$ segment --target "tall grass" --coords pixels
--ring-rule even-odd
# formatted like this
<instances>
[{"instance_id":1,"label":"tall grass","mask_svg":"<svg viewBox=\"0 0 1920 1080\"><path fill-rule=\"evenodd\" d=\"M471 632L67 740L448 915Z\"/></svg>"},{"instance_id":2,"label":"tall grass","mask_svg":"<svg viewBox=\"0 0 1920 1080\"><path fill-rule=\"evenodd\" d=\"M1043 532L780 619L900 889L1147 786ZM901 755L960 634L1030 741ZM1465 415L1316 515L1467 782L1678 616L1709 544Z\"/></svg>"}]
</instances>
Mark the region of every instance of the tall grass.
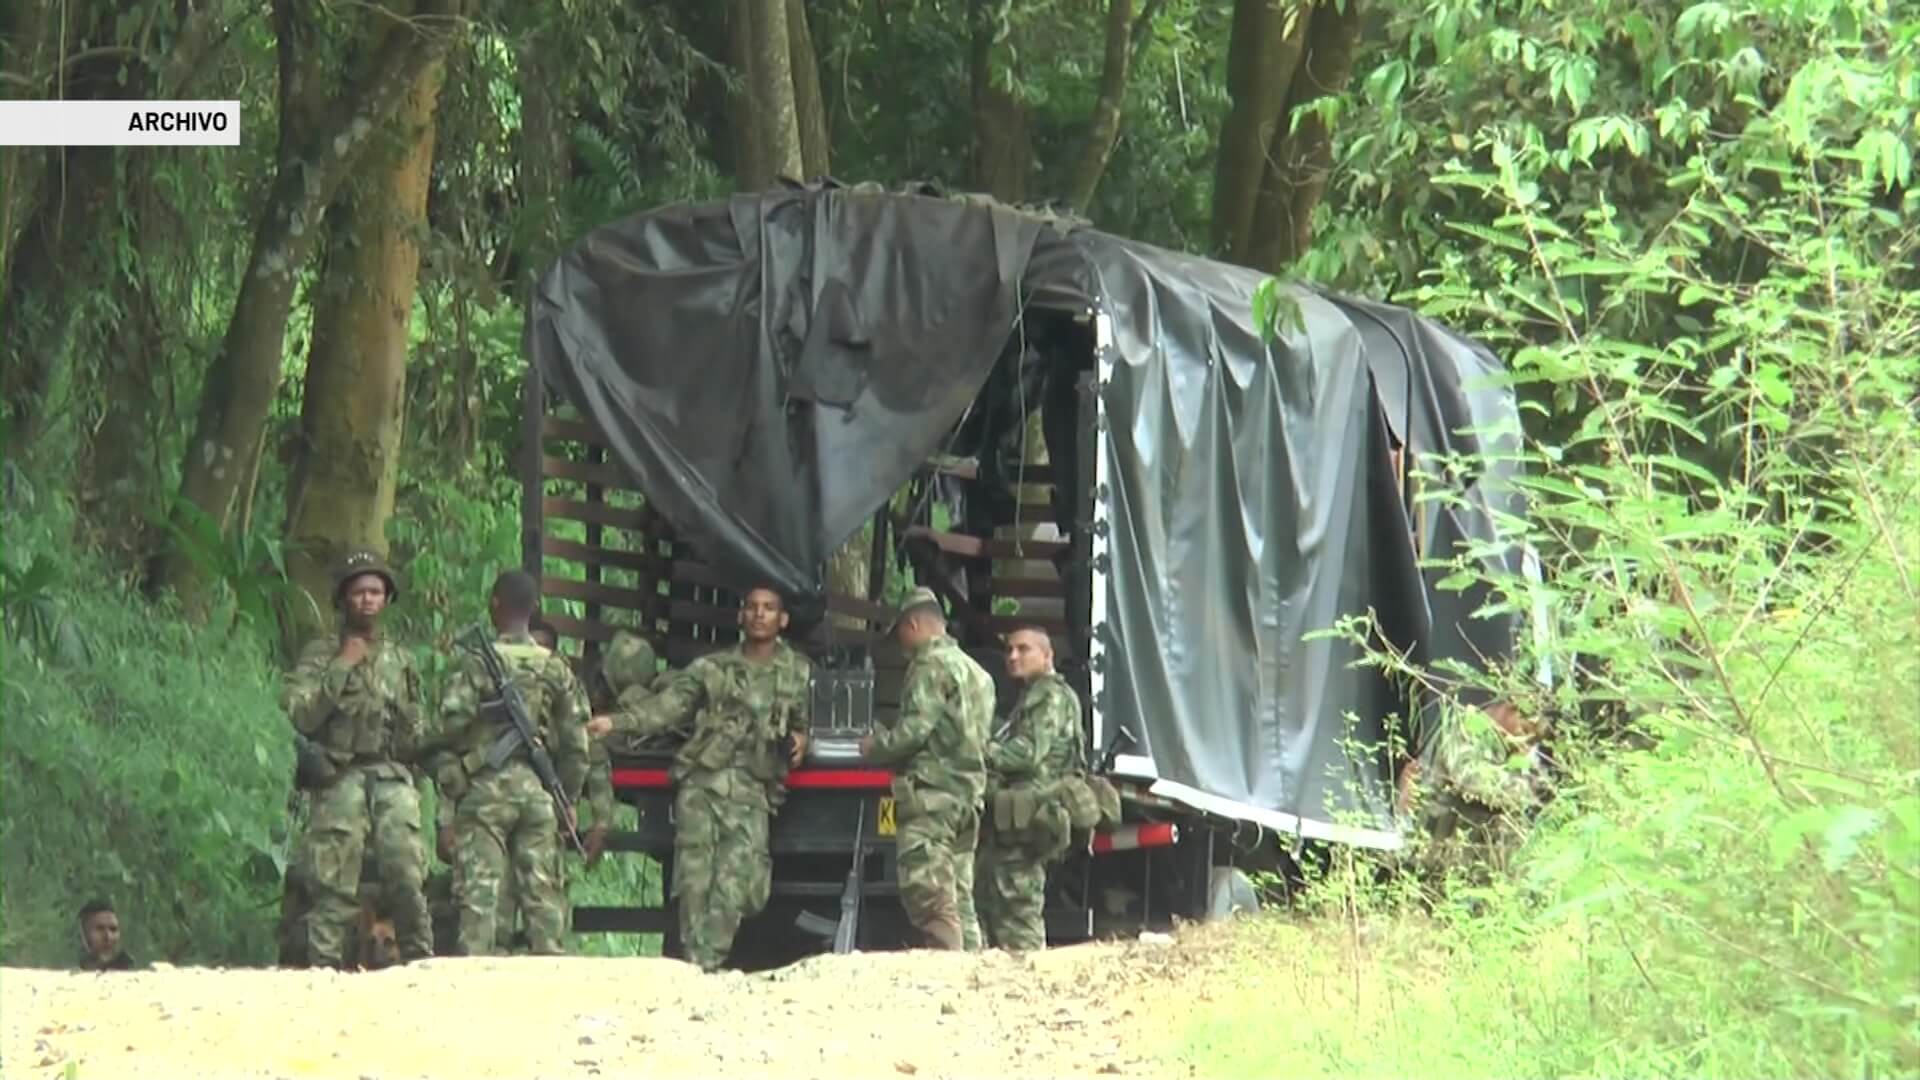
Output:
<instances>
[{"instance_id":1,"label":"tall grass","mask_svg":"<svg viewBox=\"0 0 1920 1080\"><path fill-rule=\"evenodd\" d=\"M9 964L68 966L78 955L76 912L91 897L104 896L119 909L126 942L138 959L207 963L253 963L271 960L292 759L271 653L259 636L243 629L199 631L136 598L99 558L71 551L57 539L72 535L67 508L43 494L37 506L10 505L4 559L9 568L45 567L28 592L17 577L5 598L9 616L0 697L0 831L0 956ZM37 622L10 617L29 606L43 613Z\"/></svg>"}]
</instances>

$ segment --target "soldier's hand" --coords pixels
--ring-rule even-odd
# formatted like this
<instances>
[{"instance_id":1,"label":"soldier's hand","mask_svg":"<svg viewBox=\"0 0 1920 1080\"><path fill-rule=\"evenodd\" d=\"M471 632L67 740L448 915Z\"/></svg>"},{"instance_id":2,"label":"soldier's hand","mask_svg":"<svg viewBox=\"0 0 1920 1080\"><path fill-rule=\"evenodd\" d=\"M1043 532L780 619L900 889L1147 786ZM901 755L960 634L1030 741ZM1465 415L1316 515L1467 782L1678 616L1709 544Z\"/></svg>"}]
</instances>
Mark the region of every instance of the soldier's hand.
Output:
<instances>
[{"instance_id":1,"label":"soldier's hand","mask_svg":"<svg viewBox=\"0 0 1920 1080\"><path fill-rule=\"evenodd\" d=\"M610 732L613 726L612 717L608 714L594 714L586 725L587 734L592 739L600 739Z\"/></svg>"},{"instance_id":2,"label":"soldier's hand","mask_svg":"<svg viewBox=\"0 0 1920 1080\"><path fill-rule=\"evenodd\" d=\"M342 642L336 657L339 661L349 667L357 665L366 657L368 649L367 639L356 635L348 635Z\"/></svg>"},{"instance_id":3,"label":"soldier's hand","mask_svg":"<svg viewBox=\"0 0 1920 1080\"><path fill-rule=\"evenodd\" d=\"M789 760L790 767L798 767L804 758L808 744L808 735L804 732L796 732L791 735L791 748Z\"/></svg>"},{"instance_id":4,"label":"soldier's hand","mask_svg":"<svg viewBox=\"0 0 1920 1080\"><path fill-rule=\"evenodd\" d=\"M566 826L569 831L577 831L578 825L578 809L574 806L568 806L565 812Z\"/></svg>"},{"instance_id":5,"label":"soldier's hand","mask_svg":"<svg viewBox=\"0 0 1920 1080\"><path fill-rule=\"evenodd\" d=\"M436 842L436 853L441 861L450 865L454 863L455 850L454 831L450 825L440 825L437 831Z\"/></svg>"},{"instance_id":6,"label":"soldier's hand","mask_svg":"<svg viewBox=\"0 0 1920 1080\"><path fill-rule=\"evenodd\" d=\"M608 830L604 824L596 824L587 833L584 838L584 844L586 851L586 866L591 867L596 866L603 856Z\"/></svg>"},{"instance_id":7,"label":"soldier's hand","mask_svg":"<svg viewBox=\"0 0 1920 1080\"><path fill-rule=\"evenodd\" d=\"M863 758L871 754L873 743L873 738L870 734L861 738L858 744L859 752Z\"/></svg>"}]
</instances>

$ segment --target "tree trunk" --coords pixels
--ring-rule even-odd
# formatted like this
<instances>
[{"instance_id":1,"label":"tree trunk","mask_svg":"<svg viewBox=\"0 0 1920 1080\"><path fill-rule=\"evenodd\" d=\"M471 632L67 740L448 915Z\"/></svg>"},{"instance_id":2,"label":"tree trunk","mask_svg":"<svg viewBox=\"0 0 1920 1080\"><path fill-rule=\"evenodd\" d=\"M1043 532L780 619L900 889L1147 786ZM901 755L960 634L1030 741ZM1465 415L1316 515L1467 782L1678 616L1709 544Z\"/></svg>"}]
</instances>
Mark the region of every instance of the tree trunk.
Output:
<instances>
[{"instance_id":1,"label":"tree trunk","mask_svg":"<svg viewBox=\"0 0 1920 1080\"><path fill-rule=\"evenodd\" d=\"M740 190L757 190L761 185L760 178L769 174L770 169L760 158L760 142L756 132L756 110L752 98L752 0L730 0L727 12L728 46L732 72L737 83L728 95L728 124L736 183Z\"/></svg>"},{"instance_id":2,"label":"tree trunk","mask_svg":"<svg viewBox=\"0 0 1920 1080\"><path fill-rule=\"evenodd\" d=\"M247 269L222 346L206 377L195 425L182 465L181 499L209 519L223 537L245 512L241 497L250 490L271 406L282 374L285 334L297 277L312 253L324 211L362 155L370 132L382 129L421 76L445 54L462 0L423 0L408 28L390 33L373 63L370 77L348 89L324 112L315 104L322 71L295 46L307 26L298 0L277 0L281 43L281 150L267 205L255 233ZM193 560L176 542L151 563L147 585L150 592L172 587L190 596L198 590ZM180 509L175 520L187 524Z\"/></svg>"},{"instance_id":3,"label":"tree trunk","mask_svg":"<svg viewBox=\"0 0 1920 1080\"><path fill-rule=\"evenodd\" d=\"M329 604L329 568L348 547L387 548L385 527L392 513L404 417L405 370L434 142L434 115L444 70L437 59L420 72L329 226L330 257L323 278L304 388L300 443L288 494L286 531L289 575L313 601L313 606L297 605L290 620L289 643L301 641L320 630Z\"/></svg>"},{"instance_id":4,"label":"tree trunk","mask_svg":"<svg viewBox=\"0 0 1920 1080\"><path fill-rule=\"evenodd\" d=\"M152 320L126 334L102 309L155 315L139 281L120 270L114 255L116 236L127 227L125 213L138 208L150 156L111 147L23 148L0 154L0 354L0 395L12 417L7 454L18 457L34 448L47 407L59 408L46 397L63 379L69 354L101 355L110 370L152 361L111 348L106 341L150 343ZM33 0L0 9L0 39L13 44L5 57L7 79L0 82L8 99L176 99L220 41L210 33L225 15L218 4L194 9L171 35L159 30L142 47L168 50L158 70L127 55L128 17L140 17L148 5L139 0L103 5L60 4ZM115 410L143 410L152 401L148 387L122 385L112 375L105 400L111 419L127 419ZM135 427L101 427L120 441Z\"/></svg>"},{"instance_id":5,"label":"tree trunk","mask_svg":"<svg viewBox=\"0 0 1920 1080\"><path fill-rule=\"evenodd\" d=\"M1032 168L1033 156L1026 106L1009 90L994 79L996 53L1000 53L1001 21L1005 14L1004 4L989 0L973 0L969 64L973 122L973 180L976 187L1005 202L1023 202L1027 199L1028 181Z\"/></svg>"},{"instance_id":6,"label":"tree trunk","mask_svg":"<svg viewBox=\"0 0 1920 1080\"><path fill-rule=\"evenodd\" d=\"M734 0L736 63L744 82L752 153L738 176L741 189L751 191L767 188L780 177L799 178L804 174L788 29L786 0ZM744 58L737 52L740 45L745 44Z\"/></svg>"},{"instance_id":7,"label":"tree trunk","mask_svg":"<svg viewBox=\"0 0 1920 1080\"><path fill-rule=\"evenodd\" d=\"M1274 133L1283 126L1288 108L1288 92L1300 63L1311 19L1311 0L1235 0L1226 81L1232 104L1221 128L1212 205L1212 242L1218 257L1245 264L1252 248L1256 203Z\"/></svg>"},{"instance_id":8,"label":"tree trunk","mask_svg":"<svg viewBox=\"0 0 1920 1080\"><path fill-rule=\"evenodd\" d=\"M1133 18L1133 0L1109 0L1106 26L1105 47L1101 84L1084 143L1071 180L1068 195L1069 206L1082 211L1089 205L1105 170L1119 133L1132 56Z\"/></svg>"},{"instance_id":9,"label":"tree trunk","mask_svg":"<svg viewBox=\"0 0 1920 1080\"><path fill-rule=\"evenodd\" d=\"M4 194L0 196L0 241L4 241L0 281L0 392L9 416L7 455L17 460L32 455L52 413L62 413L69 356L94 350L76 347L76 337L104 327L102 298L111 298L113 235L121 228L118 176L123 151L117 147L20 148L0 154ZM138 13L133 0L92 8L82 5L52 11L36 0L7 17L6 30L23 35L7 56L9 73L27 84L6 83L10 97L88 100L112 97L147 98L148 70L114 50L121 18ZM90 58L65 64L65 56L88 53ZM66 442L56 452L71 453L76 447Z\"/></svg>"},{"instance_id":10,"label":"tree trunk","mask_svg":"<svg viewBox=\"0 0 1920 1080\"><path fill-rule=\"evenodd\" d=\"M1361 23L1360 0L1347 0L1343 10L1330 3L1316 7L1309 29L1304 62L1298 65L1287 98L1287 105L1270 141L1247 254L1247 264L1276 273L1301 257L1311 244L1313 212L1326 186L1332 167L1332 134L1320 114L1302 114L1295 126L1289 120L1294 111L1343 90L1350 76Z\"/></svg>"},{"instance_id":11,"label":"tree trunk","mask_svg":"<svg viewBox=\"0 0 1920 1080\"><path fill-rule=\"evenodd\" d=\"M790 47L790 63L796 108L798 133L803 169L803 179L816 180L830 174L830 137L817 57L807 19L803 0L786 0L786 24Z\"/></svg>"}]
</instances>

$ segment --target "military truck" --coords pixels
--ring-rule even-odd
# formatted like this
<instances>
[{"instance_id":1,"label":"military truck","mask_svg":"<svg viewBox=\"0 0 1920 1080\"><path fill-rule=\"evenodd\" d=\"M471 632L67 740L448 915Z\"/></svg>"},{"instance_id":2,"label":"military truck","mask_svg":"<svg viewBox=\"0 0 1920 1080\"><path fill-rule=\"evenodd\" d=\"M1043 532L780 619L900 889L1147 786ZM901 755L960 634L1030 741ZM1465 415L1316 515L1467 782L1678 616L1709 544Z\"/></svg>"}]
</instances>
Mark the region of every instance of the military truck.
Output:
<instances>
[{"instance_id":1,"label":"military truck","mask_svg":"<svg viewBox=\"0 0 1920 1080\"><path fill-rule=\"evenodd\" d=\"M1370 611L1382 637L1420 661L1498 662L1514 650L1514 618L1478 613L1486 597L1443 589L1424 557L1476 545L1477 558L1517 568L1521 554L1496 542L1499 516L1523 510L1509 479L1519 413L1485 347L1402 308L1300 286L1263 287L1263 274L1101 233L1081 222L972 196L822 183L648 211L589 232L539 278L529 311L522 451L525 567L538 576L564 651L588 664L621 628L645 634L673 667L736 640L735 609L744 582L772 581L790 596L793 642L816 660L811 748L773 825L774 902L742 931L736 963L774 963L832 945L879 949L908 941L895 883L891 775L858 759L857 738L898 708L904 660L885 632L905 578L943 595L959 642L1001 680L1001 710L1012 705L1000 635L1029 622L1054 634L1062 670L1086 702L1085 753L1122 792L1126 824L1086 837L1049 881L1047 926L1054 943L1217 914L1252 902L1241 867L1303 842L1397 847L1391 788L1421 714L1407 690L1362 665L1353 642L1313 633ZM616 759L613 784L640 824L611 838L610 851L650 855L672 879L671 750ZM574 909L576 931L656 931L677 952L670 903ZM1442 500L1419 497L1427 474L1444 477Z\"/></svg>"}]
</instances>

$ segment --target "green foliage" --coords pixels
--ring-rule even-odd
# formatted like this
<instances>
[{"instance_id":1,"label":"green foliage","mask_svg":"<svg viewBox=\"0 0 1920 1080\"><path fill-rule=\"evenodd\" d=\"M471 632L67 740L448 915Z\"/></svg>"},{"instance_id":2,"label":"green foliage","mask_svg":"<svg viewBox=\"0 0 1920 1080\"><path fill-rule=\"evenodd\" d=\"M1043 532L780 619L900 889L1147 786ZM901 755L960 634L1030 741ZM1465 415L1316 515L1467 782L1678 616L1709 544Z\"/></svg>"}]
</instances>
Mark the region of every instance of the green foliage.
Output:
<instances>
[{"instance_id":1,"label":"green foliage","mask_svg":"<svg viewBox=\"0 0 1920 1080\"><path fill-rule=\"evenodd\" d=\"M207 963L260 963L270 960L281 869L285 861L284 811L292 764L267 647L254 636L193 629L175 616L125 595L99 558L66 550L57 539L70 528L65 509L49 501L37 515L9 520L7 560L42 568L32 592L8 590L8 600L53 605L82 648L46 648L35 640L33 623L6 620L6 675L0 693L7 737L0 744L0 833L6 872L0 883L0 952L9 964L68 966L78 953L76 910L94 894L109 897L121 913L129 947L139 959Z\"/></svg>"},{"instance_id":2,"label":"green foliage","mask_svg":"<svg viewBox=\"0 0 1920 1080\"><path fill-rule=\"evenodd\" d=\"M1357 93L1372 124L1349 125L1341 154L1358 179L1340 210L1374 237L1406 230L1408 296L1442 320L1471 327L1506 355L1529 410L1531 438L1510 441L1529 508L1480 546L1538 550L1546 580L1486 571L1476 551L1438 554L1443 588L1489 585L1494 611L1549 610L1552 621L1507 671L1413 670L1390 654L1372 659L1445 699L1482 690L1553 721L1565 778L1524 853L1519 881L1455 896L1439 910L1449 1001L1412 1000L1423 1074L1578 1075L1912 1075L1920 1058L1920 742L1913 703L1920 698L1920 504L1915 501L1920 312L1914 194L1903 187L1914 121L1916 33L1868 4L1704 4L1666 14L1615 4L1562 13L1526 3L1428 7L1395 15L1395 37ZM1366 871L1334 868L1328 902L1359 910L1380 900ZM1353 236L1334 229L1316 256L1318 272L1380 278L1347 259ZM1412 1064L1398 1050L1341 1045L1346 1068L1395 1073ZM1550 692L1528 677L1542 658L1564 675ZM1428 458L1415 470L1430 477L1459 464Z\"/></svg>"}]
</instances>

